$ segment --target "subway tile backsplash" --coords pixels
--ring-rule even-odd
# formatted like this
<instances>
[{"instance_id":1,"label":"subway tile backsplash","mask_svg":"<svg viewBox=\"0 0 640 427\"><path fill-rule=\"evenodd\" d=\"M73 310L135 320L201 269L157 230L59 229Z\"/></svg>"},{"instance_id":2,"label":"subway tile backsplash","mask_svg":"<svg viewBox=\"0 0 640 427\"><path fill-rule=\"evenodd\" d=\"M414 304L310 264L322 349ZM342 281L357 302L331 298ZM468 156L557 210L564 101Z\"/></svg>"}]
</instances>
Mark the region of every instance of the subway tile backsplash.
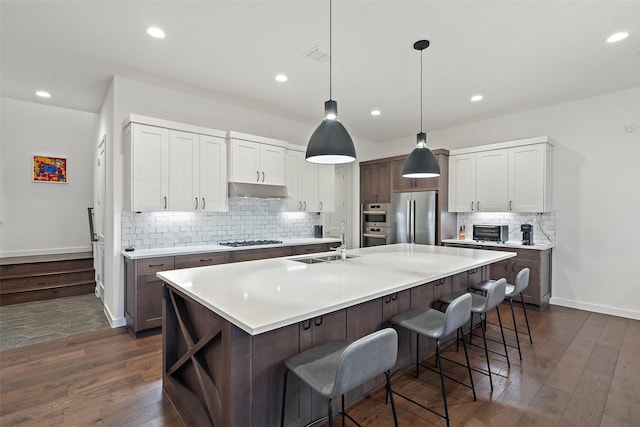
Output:
<instances>
[{"instance_id":1,"label":"subway tile backsplash","mask_svg":"<svg viewBox=\"0 0 640 427\"><path fill-rule=\"evenodd\" d=\"M522 236L520 229L521 224L529 223L533 225L533 239L534 243L543 244L543 243L556 242L556 213L554 211L549 213L521 213L493 212L458 213L457 218L457 229L464 225L466 229L466 235L467 239L472 239L472 233L473 225L482 225L486 224L497 225L509 225L509 240L515 241L521 240Z\"/></svg>"},{"instance_id":2,"label":"subway tile backsplash","mask_svg":"<svg viewBox=\"0 0 640 427\"><path fill-rule=\"evenodd\" d=\"M319 213L299 212L270 212L270 201L258 199L240 199L230 198L228 202L228 212L197 213L193 212L123 212L121 221L122 233L121 243L123 248L133 246L138 249L143 249L215 244L221 241L263 239L284 239L313 237L313 226L322 224L322 217Z\"/></svg>"}]
</instances>

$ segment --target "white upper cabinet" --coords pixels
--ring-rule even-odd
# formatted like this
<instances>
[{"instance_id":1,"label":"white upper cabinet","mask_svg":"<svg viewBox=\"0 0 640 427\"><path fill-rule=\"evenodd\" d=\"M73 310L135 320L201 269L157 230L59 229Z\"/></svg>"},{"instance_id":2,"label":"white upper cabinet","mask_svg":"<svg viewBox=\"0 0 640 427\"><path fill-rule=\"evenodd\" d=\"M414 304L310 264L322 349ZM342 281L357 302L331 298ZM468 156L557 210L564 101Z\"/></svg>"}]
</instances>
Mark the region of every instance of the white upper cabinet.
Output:
<instances>
[{"instance_id":1,"label":"white upper cabinet","mask_svg":"<svg viewBox=\"0 0 640 427\"><path fill-rule=\"evenodd\" d=\"M128 151L125 164L128 183L125 187L125 209L135 211L225 211L227 207L226 158L226 143L223 132L164 120L132 115L131 122L125 129L125 142Z\"/></svg>"},{"instance_id":2,"label":"white upper cabinet","mask_svg":"<svg viewBox=\"0 0 640 427\"><path fill-rule=\"evenodd\" d=\"M126 127L124 131L126 152L125 161L125 173L129 180L125 188L125 195L124 202L126 210L137 211L159 211L168 209L169 205L169 129L155 127L137 123L132 123Z\"/></svg>"},{"instance_id":3,"label":"white upper cabinet","mask_svg":"<svg viewBox=\"0 0 640 427\"><path fill-rule=\"evenodd\" d=\"M229 182L238 182L277 185L285 185L285 142L236 132L229 132Z\"/></svg>"},{"instance_id":4,"label":"white upper cabinet","mask_svg":"<svg viewBox=\"0 0 640 427\"><path fill-rule=\"evenodd\" d=\"M450 151L449 180L450 184L449 195L449 212L547 212L551 210L552 144L547 136Z\"/></svg>"},{"instance_id":5,"label":"white upper cabinet","mask_svg":"<svg viewBox=\"0 0 640 427\"><path fill-rule=\"evenodd\" d=\"M310 163L305 160L305 154L304 147L292 146L286 150L286 185L291 197L286 203L286 210L291 211L322 212L330 212L334 210L334 203L333 199L335 178L333 165L321 165Z\"/></svg>"}]
</instances>

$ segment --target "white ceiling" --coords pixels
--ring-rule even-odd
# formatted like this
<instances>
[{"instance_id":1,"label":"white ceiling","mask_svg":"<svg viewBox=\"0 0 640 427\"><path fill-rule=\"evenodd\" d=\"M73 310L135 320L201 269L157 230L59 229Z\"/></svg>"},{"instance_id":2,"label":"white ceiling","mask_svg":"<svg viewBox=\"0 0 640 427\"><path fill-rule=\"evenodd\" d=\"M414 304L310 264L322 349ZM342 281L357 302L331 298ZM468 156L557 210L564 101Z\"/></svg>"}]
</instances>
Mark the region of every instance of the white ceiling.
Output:
<instances>
[{"instance_id":1,"label":"white ceiling","mask_svg":"<svg viewBox=\"0 0 640 427\"><path fill-rule=\"evenodd\" d=\"M420 53L412 48L414 41L425 38L432 44L424 53L424 131L431 131L482 119L640 86L640 1L467 1L333 0L333 98L338 101L339 117L351 134L374 141L384 141L417 133L420 129ZM1 0L1 96L98 113L113 74L193 93L316 126L322 119L324 102L329 96L329 62L317 63L303 54L317 45L329 49L329 0L195 1L59 1ZM150 38L144 30L152 24L163 28L168 36L163 41ZM605 44L605 37L622 29L630 33L629 38L616 44ZM52 92L52 98L44 101L33 94L38 88ZM282 71L290 77L286 84L274 82L274 76ZM485 95L481 103L471 103L468 99L477 92ZM381 109L382 116L371 117L370 110Z\"/></svg>"}]
</instances>

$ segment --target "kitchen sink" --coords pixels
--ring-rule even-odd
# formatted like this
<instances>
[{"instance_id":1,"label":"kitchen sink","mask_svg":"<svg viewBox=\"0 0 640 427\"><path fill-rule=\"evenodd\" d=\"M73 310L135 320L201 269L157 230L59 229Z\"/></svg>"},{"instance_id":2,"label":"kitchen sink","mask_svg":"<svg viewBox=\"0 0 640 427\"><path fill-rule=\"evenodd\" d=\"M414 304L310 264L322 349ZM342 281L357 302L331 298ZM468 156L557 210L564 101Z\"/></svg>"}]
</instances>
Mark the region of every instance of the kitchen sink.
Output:
<instances>
[{"instance_id":1,"label":"kitchen sink","mask_svg":"<svg viewBox=\"0 0 640 427\"><path fill-rule=\"evenodd\" d=\"M341 254L334 254L331 255L315 257L297 258L291 260L294 261L309 264L323 263L324 262L338 261L342 259ZM348 259L353 258L356 256L350 255L345 256Z\"/></svg>"}]
</instances>

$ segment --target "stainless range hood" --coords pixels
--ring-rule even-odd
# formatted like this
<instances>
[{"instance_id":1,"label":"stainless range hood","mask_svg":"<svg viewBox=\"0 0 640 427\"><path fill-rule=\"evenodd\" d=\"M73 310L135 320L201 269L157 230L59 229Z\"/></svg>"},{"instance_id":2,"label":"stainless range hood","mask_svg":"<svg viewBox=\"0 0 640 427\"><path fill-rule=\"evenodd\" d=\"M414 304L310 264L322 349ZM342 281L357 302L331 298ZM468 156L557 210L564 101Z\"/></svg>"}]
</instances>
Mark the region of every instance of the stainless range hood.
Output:
<instances>
[{"instance_id":1,"label":"stainless range hood","mask_svg":"<svg viewBox=\"0 0 640 427\"><path fill-rule=\"evenodd\" d=\"M228 184L228 198L250 198L273 199L287 199L292 197L289 194L286 186L278 185L254 184L250 183L230 182Z\"/></svg>"}]
</instances>

